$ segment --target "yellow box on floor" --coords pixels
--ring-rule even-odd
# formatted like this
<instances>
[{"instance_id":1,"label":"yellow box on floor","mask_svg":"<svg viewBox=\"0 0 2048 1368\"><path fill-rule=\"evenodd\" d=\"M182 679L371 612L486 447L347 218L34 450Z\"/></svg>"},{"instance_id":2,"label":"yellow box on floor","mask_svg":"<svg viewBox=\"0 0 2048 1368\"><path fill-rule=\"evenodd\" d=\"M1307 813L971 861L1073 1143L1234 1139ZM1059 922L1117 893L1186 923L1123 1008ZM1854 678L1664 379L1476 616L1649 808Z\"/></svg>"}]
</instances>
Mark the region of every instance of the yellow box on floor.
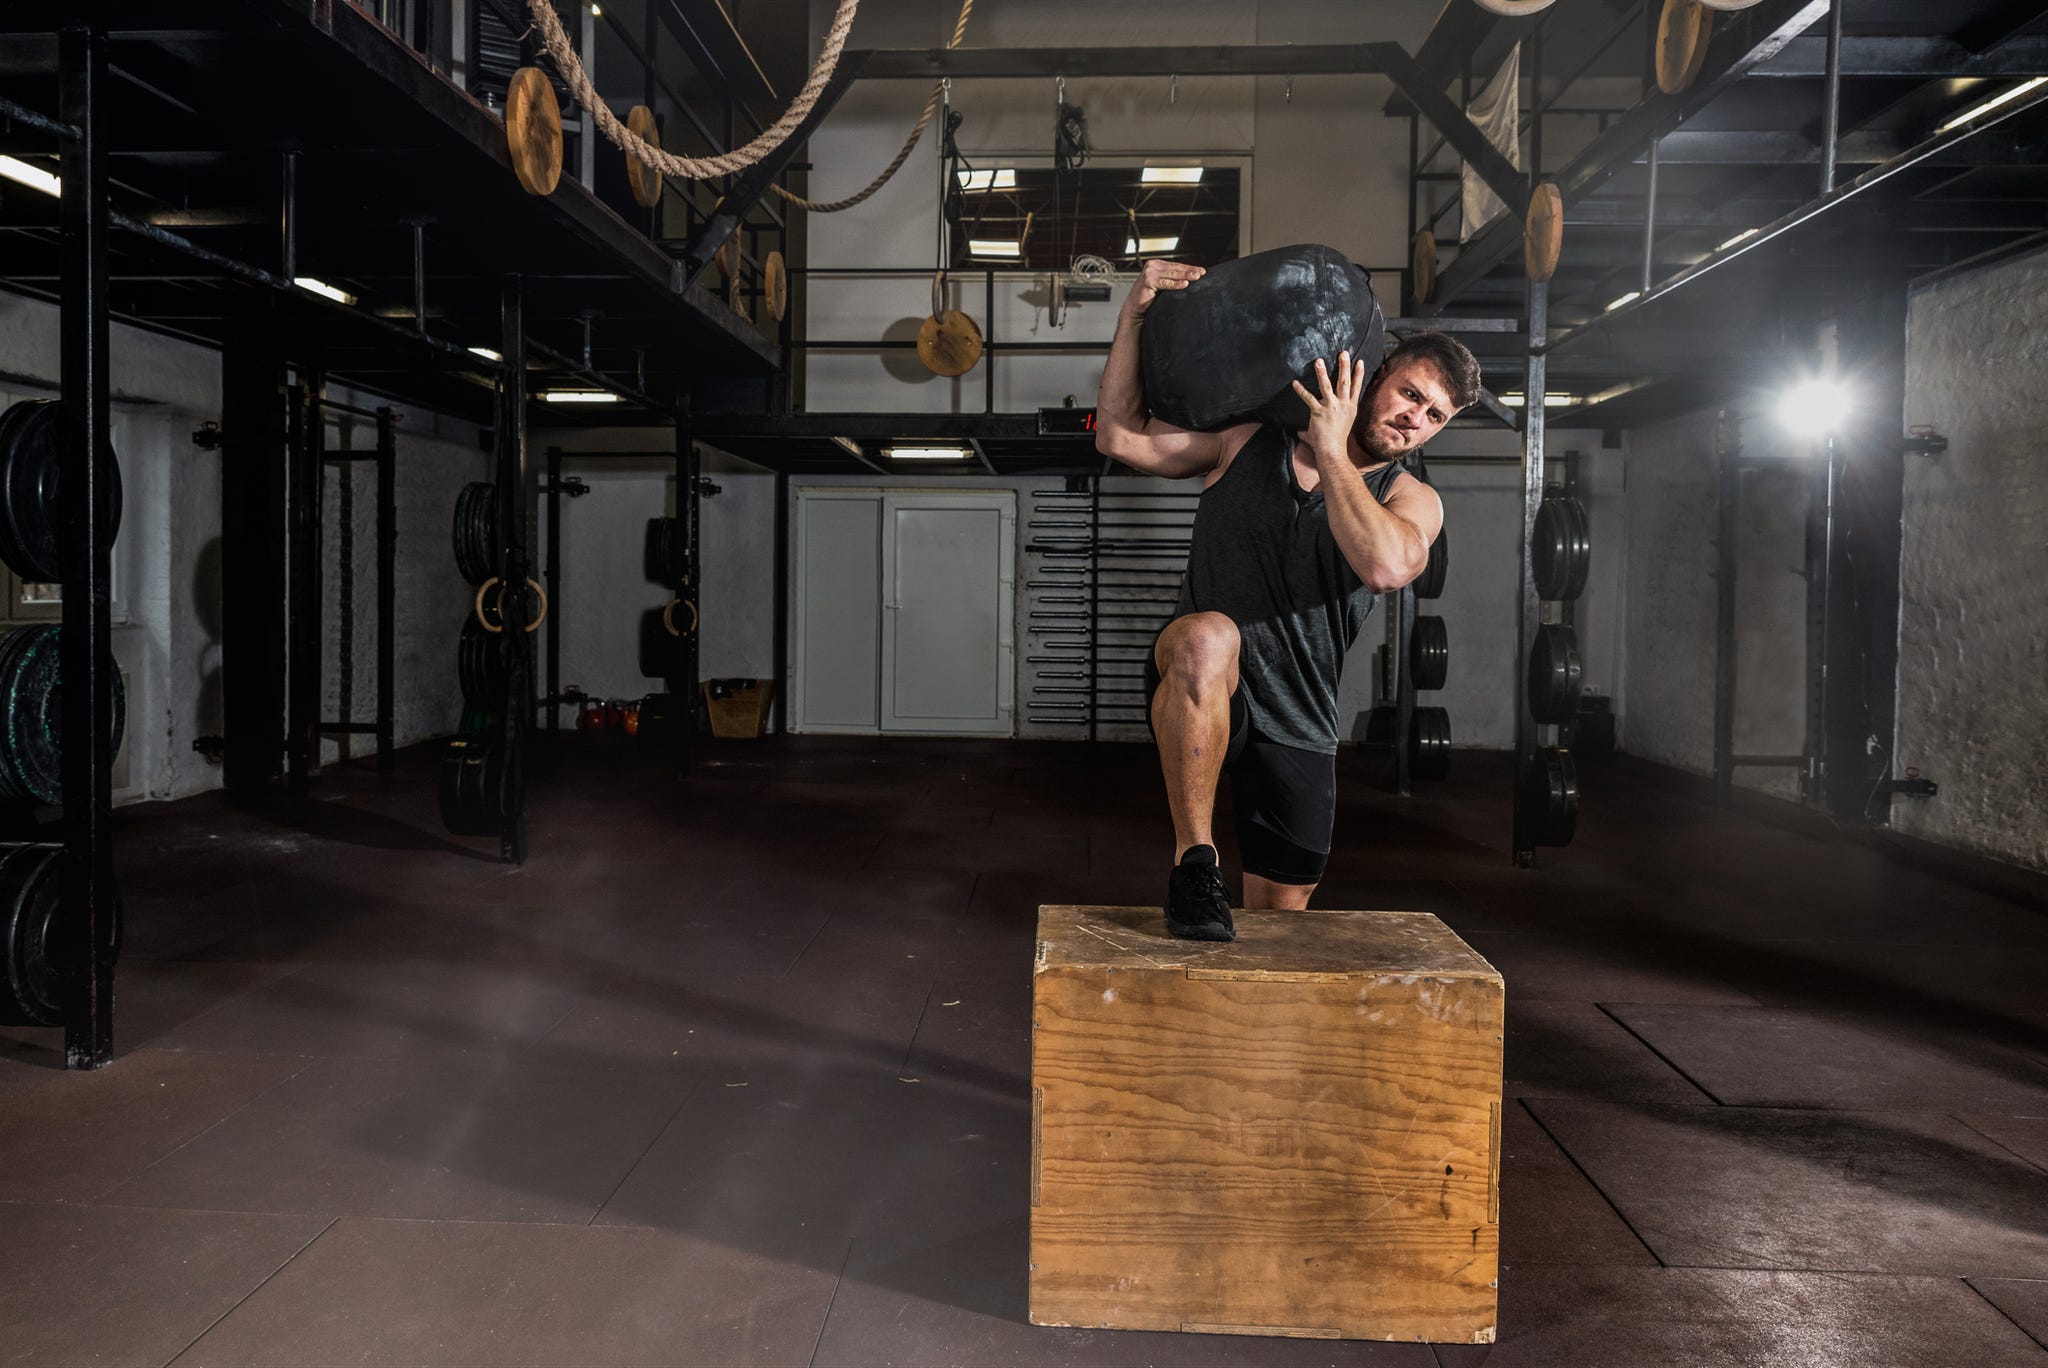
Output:
<instances>
[{"instance_id":1,"label":"yellow box on floor","mask_svg":"<svg viewBox=\"0 0 2048 1368\"><path fill-rule=\"evenodd\" d=\"M1504 986L1499 974L1433 915L1393 911L1238 912L1235 943L1172 940L1158 908L1047 906L1040 909L1034 985L1030 1318L1034 1324L1437 1342L1492 1342L1497 1308L1499 1154Z\"/></svg>"}]
</instances>

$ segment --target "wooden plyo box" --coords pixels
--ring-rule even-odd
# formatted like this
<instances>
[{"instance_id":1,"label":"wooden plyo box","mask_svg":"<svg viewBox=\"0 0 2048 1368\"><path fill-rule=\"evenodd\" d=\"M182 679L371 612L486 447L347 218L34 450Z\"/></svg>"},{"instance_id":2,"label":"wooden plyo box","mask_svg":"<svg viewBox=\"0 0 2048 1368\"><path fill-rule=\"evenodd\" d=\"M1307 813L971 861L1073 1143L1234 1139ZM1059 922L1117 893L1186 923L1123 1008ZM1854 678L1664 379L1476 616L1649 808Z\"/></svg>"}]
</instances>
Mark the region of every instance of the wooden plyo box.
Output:
<instances>
[{"instance_id":1,"label":"wooden plyo box","mask_svg":"<svg viewBox=\"0 0 2048 1368\"><path fill-rule=\"evenodd\" d=\"M1435 917L1406 911L1238 912L1235 943L1172 940L1158 908L1041 907L1033 998L1033 1144L1029 1314L1033 1324L1437 1342L1491 1343L1497 1315L1498 1185L1504 990L1500 975Z\"/></svg>"}]
</instances>

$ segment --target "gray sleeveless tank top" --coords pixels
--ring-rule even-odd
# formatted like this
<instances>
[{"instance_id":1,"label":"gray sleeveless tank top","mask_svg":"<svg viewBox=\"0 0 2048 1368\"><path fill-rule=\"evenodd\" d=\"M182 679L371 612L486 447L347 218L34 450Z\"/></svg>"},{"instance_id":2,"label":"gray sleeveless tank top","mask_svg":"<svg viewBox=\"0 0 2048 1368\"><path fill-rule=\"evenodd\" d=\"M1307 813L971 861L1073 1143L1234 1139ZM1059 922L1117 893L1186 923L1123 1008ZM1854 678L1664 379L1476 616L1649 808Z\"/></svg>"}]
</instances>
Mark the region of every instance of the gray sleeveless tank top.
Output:
<instances>
[{"instance_id":1,"label":"gray sleeveless tank top","mask_svg":"<svg viewBox=\"0 0 2048 1368\"><path fill-rule=\"evenodd\" d=\"M1293 472L1294 433L1269 424L1252 435L1220 478L1200 496L1175 617L1206 610L1224 613L1240 632L1240 685L1251 725L1264 736L1287 745L1328 754L1338 749L1338 680L1344 656L1361 631L1377 599L1345 560L1330 530L1322 491L1302 492ZM1404 466L1398 460L1363 476L1369 489L1383 503Z\"/></svg>"}]
</instances>

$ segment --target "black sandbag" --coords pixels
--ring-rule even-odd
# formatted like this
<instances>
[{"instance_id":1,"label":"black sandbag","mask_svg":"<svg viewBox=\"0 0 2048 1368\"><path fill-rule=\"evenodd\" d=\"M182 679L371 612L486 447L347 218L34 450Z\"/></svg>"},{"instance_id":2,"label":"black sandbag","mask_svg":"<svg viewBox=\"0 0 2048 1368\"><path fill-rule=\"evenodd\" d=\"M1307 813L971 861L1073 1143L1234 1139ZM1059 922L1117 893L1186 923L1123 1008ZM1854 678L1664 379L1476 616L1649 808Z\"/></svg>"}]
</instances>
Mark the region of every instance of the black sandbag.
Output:
<instances>
[{"instance_id":1,"label":"black sandbag","mask_svg":"<svg viewBox=\"0 0 2048 1368\"><path fill-rule=\"evenodd\" d=\"M1384 320L1365 271L1328 246L1306 244L1271 250L1218 265L1185 290L1161 292L1146 312L1140 348L1145 401L1153 416L1183 428L1204 430L1257 419L1297 430L1307 426L1307 408L1290 386L1296 378L1315 393L1314 362L1321 357L1333 369L1340 351L1365 362L1368 376L1378 368L1386 348Z\"/></svg>"}]
</instances>

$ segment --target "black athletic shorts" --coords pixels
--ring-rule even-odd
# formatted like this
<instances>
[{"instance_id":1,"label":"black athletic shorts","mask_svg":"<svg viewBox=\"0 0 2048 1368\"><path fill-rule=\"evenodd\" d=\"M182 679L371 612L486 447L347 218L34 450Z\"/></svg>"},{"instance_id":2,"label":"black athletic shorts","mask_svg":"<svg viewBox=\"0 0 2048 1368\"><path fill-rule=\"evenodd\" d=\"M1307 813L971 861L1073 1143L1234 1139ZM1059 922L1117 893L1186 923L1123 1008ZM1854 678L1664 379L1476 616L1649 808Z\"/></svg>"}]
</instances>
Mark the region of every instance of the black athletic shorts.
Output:
<instances>
[{"instance_id":1,"label":"black athletic shorts","mask_svg":"<svg viewBox=\"0 0 2048 1368\"><path fill-rule=\"evenodd\" d=\"M1230 699L1230 736L1223 769L1231 784L1236 831L1244 870L1278 884L1313 885L1321 881L1331 846L1336 792L1335 756L1270 740L1251 726L1240 686ZM1156 641L1153 654L1148 654L1144 671L1148 731L1151 726L1150 703L1163 681L1156 664Z\"/></svg>"}]
</instances>

